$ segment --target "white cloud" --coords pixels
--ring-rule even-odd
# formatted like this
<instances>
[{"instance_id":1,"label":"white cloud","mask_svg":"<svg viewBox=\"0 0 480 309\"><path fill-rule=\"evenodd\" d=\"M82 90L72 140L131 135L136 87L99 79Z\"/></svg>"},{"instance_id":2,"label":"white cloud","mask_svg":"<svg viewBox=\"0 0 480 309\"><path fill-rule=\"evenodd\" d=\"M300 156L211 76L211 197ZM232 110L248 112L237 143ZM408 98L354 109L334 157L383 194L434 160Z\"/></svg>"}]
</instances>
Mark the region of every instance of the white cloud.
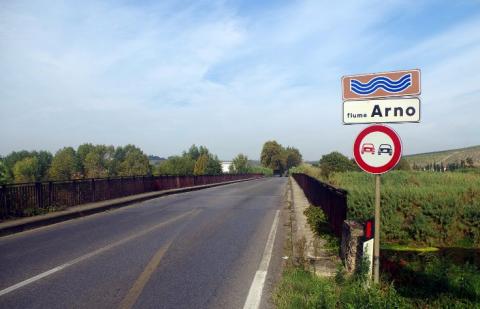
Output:
<instances>
[{"instance_id":1,"label":"white cloud","mask_svg":"<svg viewBox=\"0 0 480 309\"><path fill-rule=\"evenodd\" d=\"M298 147L307 159L317 159L323 153L336 149L348 153L359 126L341 126L340 76L344 74L387 68L400 68L414 64L423 69L424 103L422 124L396 126L412 152L429 150L478 142L471 132L480 130L471 111L480 111L473 102L478 101L479 38L477 21L458 23L455 27L386 58L379 56L391 48L384 26L400 11L416 9L400 1L354 1L346 3L307 1L280 6L256 16L240 16L232 4L196 2L190 5L179 5L173 1L143 7L89 2L18 2L5 3L0 11L0 72L0 104L2 111L0 115L1 153L21 148L54 150L64 145L76 145L87 141L111 144L135 143L149 153L163 155L178 153L192 143L205 144L225 160L242 151L257 159L263 142L270 139ZM470 111L467 115L460 113L448 123L459 129L445 128L443 118L458 110L457 105ZM418 134L434 135L441 131L442 138L421 139ZM445 90L444 83L454 83L454 87ZM457 139L457 134L465 134L465 139ZM452 76L451 71L464 72Z\"/></svg>"}]
</instances>

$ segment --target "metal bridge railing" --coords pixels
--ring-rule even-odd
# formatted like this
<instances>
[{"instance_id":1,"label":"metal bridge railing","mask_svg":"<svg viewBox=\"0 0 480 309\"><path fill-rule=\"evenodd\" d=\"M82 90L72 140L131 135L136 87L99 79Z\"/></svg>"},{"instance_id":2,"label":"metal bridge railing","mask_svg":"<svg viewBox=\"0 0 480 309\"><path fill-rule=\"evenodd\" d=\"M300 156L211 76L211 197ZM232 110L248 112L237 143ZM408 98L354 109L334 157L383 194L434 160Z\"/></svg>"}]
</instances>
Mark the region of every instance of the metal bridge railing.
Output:
<instances>
[{"instance_id":1,"label":"metal bridge railing","mask_svg":"<svg viewBox=\"0 0 480 309\"><path fill-rule=\"evenodd\" d=\"M67 181L41 182L17 184L0 185L0 220L12 217L20 217L42 213L51 208L60 209L82 204L101 201L137 194L155 191L195 186L245 179L258 178L263 175L257 174L224 174L220 175L184 176L141 176L106 178L84 179Z\"/></svg>"},{"instance_id":2,"label":"metal bridge railing","mask_svg":"<svg viewBox=\"0 0 480 309\"><path fill-rule=\"evenodd\" d=\"M303 190L308 200L313 206L322 208L332 229L337 236L341 237L342 233L342 225L347 215L347 191L333 187L305 174L295 173L292 176Z\"/></svg>"}]
</instances>

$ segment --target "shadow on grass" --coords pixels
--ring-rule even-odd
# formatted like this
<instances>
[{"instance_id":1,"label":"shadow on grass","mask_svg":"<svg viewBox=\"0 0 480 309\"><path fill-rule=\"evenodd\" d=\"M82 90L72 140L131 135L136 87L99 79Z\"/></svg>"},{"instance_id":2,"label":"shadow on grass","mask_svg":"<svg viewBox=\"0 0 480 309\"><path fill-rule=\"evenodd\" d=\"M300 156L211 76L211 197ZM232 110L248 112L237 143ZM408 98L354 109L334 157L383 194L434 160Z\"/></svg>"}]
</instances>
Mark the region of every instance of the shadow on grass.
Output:
<instances>
[{"instance_id":1,"label":"shadow on grass","mask_svg":"<svg viewBox=\"0 0 480 309\"><path fill-rule=\"evenodd\" d=\"M433 255L428 255L414 261L396 260L386 259L382 260L382 271L389 281L393 281L399 294L410 299L429 300L441 297L450 296L456 299L462 299L476 303L480 302L480 274L478 269L474 266L470 264L456 265L446 258L439 258Z\"/></svg>"}]
</instances>

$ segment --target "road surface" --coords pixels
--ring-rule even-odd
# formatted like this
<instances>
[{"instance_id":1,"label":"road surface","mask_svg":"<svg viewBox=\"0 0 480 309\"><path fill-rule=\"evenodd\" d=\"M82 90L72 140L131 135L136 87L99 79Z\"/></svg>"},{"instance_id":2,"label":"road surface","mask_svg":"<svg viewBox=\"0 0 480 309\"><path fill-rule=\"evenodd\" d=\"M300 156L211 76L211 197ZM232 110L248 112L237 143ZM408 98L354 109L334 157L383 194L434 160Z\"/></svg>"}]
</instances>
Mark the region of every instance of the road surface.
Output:
<instances>
[{"instance_id":1,"label":"road surface","mask_svg":"<svg viewBox=\"0 0 480 309\"><path fill-rule=\"evenodd\" d=\"M38 229L0 238L0 308L243 308L260 303L260 307L270 307L269 300L273 282L280 272L283 239L281 211L283 204L286 178L266 178L154 199L123 208L69 221ZM264 282L266 287L261 293Z\"/></svg>"}]
</instances>

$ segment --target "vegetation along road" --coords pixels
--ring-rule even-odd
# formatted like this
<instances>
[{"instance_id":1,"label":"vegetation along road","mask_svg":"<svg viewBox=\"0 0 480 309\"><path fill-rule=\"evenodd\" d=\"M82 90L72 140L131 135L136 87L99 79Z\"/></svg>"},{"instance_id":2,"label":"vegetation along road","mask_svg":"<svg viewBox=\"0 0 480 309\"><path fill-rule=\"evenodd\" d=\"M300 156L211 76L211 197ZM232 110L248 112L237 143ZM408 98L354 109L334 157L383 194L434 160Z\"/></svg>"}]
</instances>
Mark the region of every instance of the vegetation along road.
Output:
<instances>
[{"instance_id":1,"label":"vegetation along road","mask_svg":"<svg viewBox=\"0 0 480 309\"><path fill-rule=\"evenodd\" d=\"M275 275L281 273L282 233L280 228L281 214L286 178L277 177L246 182L154 199L117 210L103 213L1 238L0 243L0 308L70 308L74 307L93 308L238 308L260 305L269 308L269 298ZM260 292L265 283L263 298Z\"/></svg>"}]
</instances>

